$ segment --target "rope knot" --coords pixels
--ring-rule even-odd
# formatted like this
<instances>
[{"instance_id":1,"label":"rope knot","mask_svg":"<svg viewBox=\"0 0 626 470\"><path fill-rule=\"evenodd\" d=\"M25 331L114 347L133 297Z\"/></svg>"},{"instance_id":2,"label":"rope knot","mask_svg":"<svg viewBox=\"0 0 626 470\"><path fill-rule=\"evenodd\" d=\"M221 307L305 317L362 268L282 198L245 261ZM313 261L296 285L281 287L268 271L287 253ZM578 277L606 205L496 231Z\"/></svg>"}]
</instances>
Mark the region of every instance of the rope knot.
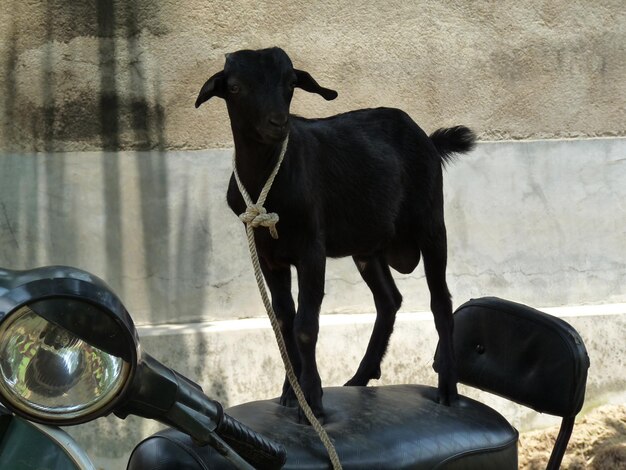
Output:
<instances>
[{"instance_id":1,"label":"rope knot","mask_svg":"<svg viewBox=\"0 0 626 470\"><path fill-rule=\"evenodd\" d=\"M267 227L273 239L278 239L278 235L276 227L276 223L280 220L278 214L274 213L268 213L266 209L259 203L250 205L246 209L246 211L239 216L240 220L246 224L254 228L261 226Z\"/></svg>"}]
</instances>

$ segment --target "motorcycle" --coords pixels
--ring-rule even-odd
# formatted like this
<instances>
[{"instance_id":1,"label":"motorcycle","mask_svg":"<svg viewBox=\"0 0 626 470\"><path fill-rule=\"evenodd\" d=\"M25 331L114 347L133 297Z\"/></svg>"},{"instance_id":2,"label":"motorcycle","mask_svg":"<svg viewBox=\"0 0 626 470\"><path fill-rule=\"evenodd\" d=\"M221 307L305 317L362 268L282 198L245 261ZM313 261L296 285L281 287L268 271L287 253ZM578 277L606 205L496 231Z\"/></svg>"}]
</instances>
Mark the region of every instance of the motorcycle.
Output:
<instances>
[{"instance_id":1,"label":"motorcycle","mask_svg":"<svg viewBox=\"0 0 626 470\"><path fill-rule=\"evenodd\" d=\"M237 468L250 470L256 466L281 466L285 459L285 449L225 414L220 403L207 397L199 386L141 350L137 333L131 318L119 299L101 279L76 268L52 266L23 272L0 270L0 400L6 408L2 413L0 468L93 469L93 465L69 435L57 427L84 423L112 413L123 419L130 414L159 421L186 433L199 446L210 445Z\"/></svg>"},{"instance_id":2,"label":"motorcycle","mask_svg":"<svg viewBox=\"0 0 626 470\"><path fill-rule=\"evenodd\" d=\"M205 395L200 386L143 351L130 314L104 281L87 272L71 267L55 266L23 271L0 270L0 403L0 469L96 469L87 455L61 427L85 423L112 413L123 419L130 414L165 423L169 428L137 444L127 469L302 468L329 468L328 458L309 425L298 423L296 409L283 406L273 399L247 403L224 410L221 404ZM419 385L396 385L379 387L325 387L326 427L345 468L517 468L517 431L500 414L481 403L462 396L451 407L438 404L436 388ZM558 469L574 424L574 418L582 407L589 361L580 335L564 321L519 304L491 297L468 301L455 312L455 343L460 381L506 397L540 411L563 417L562 426L547 468Z\"/></svg>"}]
</instances>

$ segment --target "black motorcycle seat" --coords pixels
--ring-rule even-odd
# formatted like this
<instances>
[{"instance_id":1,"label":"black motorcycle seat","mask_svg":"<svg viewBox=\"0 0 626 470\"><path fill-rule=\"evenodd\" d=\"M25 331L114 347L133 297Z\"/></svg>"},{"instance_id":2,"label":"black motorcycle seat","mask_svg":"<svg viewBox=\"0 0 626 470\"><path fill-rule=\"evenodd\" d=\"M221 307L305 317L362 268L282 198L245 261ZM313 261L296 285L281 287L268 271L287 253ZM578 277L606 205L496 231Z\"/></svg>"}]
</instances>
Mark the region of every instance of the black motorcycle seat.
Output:
<instances>
[{"instance_id":1,"label":"black motorcycle seat","mask_svg":"<svg viewBox=\"0 0 626 470\"><path fill-rule=\"evenodd\" d=\"M323 389L326 415L324 426L335 445L344 469L428 469L438 468L517 469L517 431L496 411L481 403L462 396L458 402L449 407L437 403L437 388L421 385L394 385L375 387L332 387ZM227 413L268 438L284 445L287 451L286 469L328 469L330 465L327 453L312 427L298 423L296 409L279 405L277 398L247 403L227 409ZM138 446L131 457L128 468L157 470L176 469L229 469L234 467L212 448L195 446L188 436L173 429L167 429L148 438Z\"/></svg>"}]
</instances>

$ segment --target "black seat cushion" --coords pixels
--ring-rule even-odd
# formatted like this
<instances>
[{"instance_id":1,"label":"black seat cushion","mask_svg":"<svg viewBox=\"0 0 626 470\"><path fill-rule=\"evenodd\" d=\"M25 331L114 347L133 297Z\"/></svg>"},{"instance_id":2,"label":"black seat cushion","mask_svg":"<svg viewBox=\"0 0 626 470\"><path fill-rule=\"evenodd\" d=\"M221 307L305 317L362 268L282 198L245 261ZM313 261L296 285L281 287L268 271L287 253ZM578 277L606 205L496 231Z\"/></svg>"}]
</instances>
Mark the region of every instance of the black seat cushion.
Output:
<instances>
[{"instance_id":1,"label":"black seat cushion","mask_svg":"<svg viewBox=\"0 0 626 470\"><path fill-rule=\"evenodd\" d=\"M334 442L344 469L421 469L444 468L517 469L517 432L500 414L483 404L465 397L449 408L436 402L437 390L432 387L417 385L395 385L379 387L333 387L324 389L324 404L326 412L325 428ZM296 409L281 406L275 399L248 403L226 409L227 413L269 438L284 445L287 450L286 469L329 469L328 455L311 426L297 424ZM213 448L194 446L188 436L169 428L149 438L139 445L131 458L129 468L167 469L172 468L232 468Z\"/></svg>"}]
</instances>

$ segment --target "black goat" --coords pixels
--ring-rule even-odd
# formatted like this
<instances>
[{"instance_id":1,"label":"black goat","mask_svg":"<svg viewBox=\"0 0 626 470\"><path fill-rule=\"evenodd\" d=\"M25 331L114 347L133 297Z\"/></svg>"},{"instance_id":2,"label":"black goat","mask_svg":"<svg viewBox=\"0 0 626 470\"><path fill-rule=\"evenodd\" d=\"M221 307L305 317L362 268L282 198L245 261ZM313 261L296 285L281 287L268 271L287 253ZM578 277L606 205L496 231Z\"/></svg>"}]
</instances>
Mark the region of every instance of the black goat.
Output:
<instances>
[{"instance_id":1,"label":"black goat","mask_svg":"<svg viewBox=\"0 0 626 470\"><path fill-rule=\"evenodd\" d=\"M289 142L284 159L265 204L268 211L279 214L278 239L273 239L268 230L256 229L255 238L264 276L271 293L273 307L279 320L289 356L307 399L316 416L323 416L321 380L317 368L315 351L319 328L319 314L324 294L326 257L352 256L362 277L373 293L377 315L369 345L356 373L345 385L364 385L381 375L380 367L402 298L393 280L389 266L402 273L412 273L423 255L433 314L440 341L439 400L447 405L457 398L455 358L451 341L453 326L451 297L445 279L447 247L443 208L442 167L452 153L469 151L474 146L474 133L462 126L435 131L430 137L402 110L385 108L359 110L322 119L307 119L289 114L289 106L296 87L331 100L338 96L335 91L321 87L307 72L294 69L288 55L278 47L256 51L245 50L227 54L224 70L212 76L203 86L195 103L196 108L215 95L226 101L233 134L238 174L254 202L277 161L283 140L289 135ZM244 212L247 208L232 176L226 199L236 215ZM299 291L297 313L291 293L290 265L296 266ZM286 380L281 397L281 404L293 403L293 391Z\"/></svg>"}]
</instances>

